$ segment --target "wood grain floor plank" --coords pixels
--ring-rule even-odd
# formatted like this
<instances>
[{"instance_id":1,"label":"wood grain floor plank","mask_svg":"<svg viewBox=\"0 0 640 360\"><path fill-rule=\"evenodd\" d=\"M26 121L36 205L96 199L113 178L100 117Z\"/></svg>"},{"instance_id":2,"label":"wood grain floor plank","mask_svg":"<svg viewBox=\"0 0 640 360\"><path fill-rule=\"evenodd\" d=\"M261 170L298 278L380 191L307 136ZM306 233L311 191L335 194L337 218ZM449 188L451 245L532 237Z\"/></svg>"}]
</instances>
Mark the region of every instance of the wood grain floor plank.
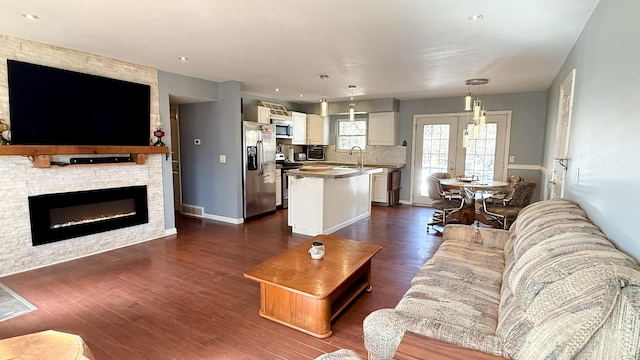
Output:
<instances>
[{"instance_id":1,"label":"wood grain floor plank","mask_svg":"<svg viewBox=\"0 0 640 360\"><path fill-rule=\"evenodd\" d=\"M0 323L0 339L48 329L80 334L92 350L97 360L138 359L312 359L324 353L347 347L366 359L362 335L362 321L367 314L376 309L395 306L408 287L419 266L432 255L441 242L441 237L426 232L426 225L432 213L432 209L407 206L392 207L372 207L372 216L340 230L332 235L381 245L383 249L372 260L373 291L362 295L340 316L333 322L333 337L319 339L259 317L259 285L243 277L243 272L261 262L306 240L307 236L292 234L287 224L287 211L235 225L177 215L177 234L159 239L47 267L5 277L0 281L37 306L39 310Z\"/></svg>"}]
</instances>

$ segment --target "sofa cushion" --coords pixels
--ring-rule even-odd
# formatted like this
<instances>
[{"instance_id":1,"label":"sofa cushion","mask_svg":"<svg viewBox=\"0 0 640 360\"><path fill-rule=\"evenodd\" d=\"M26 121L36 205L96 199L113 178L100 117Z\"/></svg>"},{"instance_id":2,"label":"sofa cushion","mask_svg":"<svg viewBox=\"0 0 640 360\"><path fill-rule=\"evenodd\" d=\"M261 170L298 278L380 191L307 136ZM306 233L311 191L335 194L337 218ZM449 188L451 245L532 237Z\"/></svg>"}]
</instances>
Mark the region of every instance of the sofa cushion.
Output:
<instances>
[{"instance_id":1,"label":"sofa cushion","mask_svg":"<svg viewBox=\"0 0 640 360\"><path fill-rule=\"evenodd\" d=\"M544 215L549 213L558 214L568 213L575 214L579 217L587 218L586 212L580 208L578 204L570 200L559 198L530 204L521 211L509 230L509 232L518 238L520 230L528 229L529 224Z\"/></svg>"},{"instance_id":2,"label":"sofa cushion","mask_svg":"<svg viewBox=\"0 0 640 360\"><path fill-rule=\"evenodd\" d=\"M514 243L514 256L516 260L520 258L533 246L556 235L567 234L571 234L582 237L597 237L603 239L611 248L612 246L598 227L591 223L588 219L579 217L574 214L548 214L542 216L531 223L526 230L521 231Z\"/></svg>"},{"instance_id":3,"label":"sofa cushion","mask_svg":"<svg viewBox=\"0 0 640 360\"><path fill-rule=\"evenodd\" d=\"M505 278L501 295L497 332L499 336L506 337L513 326L517 323L541 292L547 287L579 271L595 267L622 268L627 268L638 271L638 264L626 254L618 251L599 237L577 237L572 233L557 235L546 240L533 247L520 259L516 262L509 276Z\"/></svg>"},{"instance_id":4,"label":"sofa cushion","mask_svg":"<svg viewBox=\"0 0 640 360\"><path fill-rule=\"evenodd\" d=\"M640 287L634 286L625 286L621 291L610 315L575 358L577 360L597 359L604 360L636 359L640 359L640 323L638 320L640 317Z\"/></svg>"},{"instance_id":5,"label":"sofa cushion","mask_svg":"<svg viewBox=\"0 0 640 360\"><path fill-rule=\"evenodd\" d=\"M478 332L493 335L497 325L497 321L502 272L504 267L504 259L502 250L462 241L448 240L443 242L435 255L422 266L411 282L411 286L397 305L395 309L422 318L426 318L465 327Z\"/></svg>"},{"instance_id":6,"label":"sofa cushion","mask_svg":"<svg viewBox=\"0 0 640 360\"><path fill-rule=\"evenodd\" d=\"M601 267L582 270L551 284L545 288L535 297L522 316L509 330L505 338L504 351L507 356L516 359L534 360L539 359L571 359L578 353L609 315L620 292L620 284L612 270Z\"/></svg>"}]
</instances>

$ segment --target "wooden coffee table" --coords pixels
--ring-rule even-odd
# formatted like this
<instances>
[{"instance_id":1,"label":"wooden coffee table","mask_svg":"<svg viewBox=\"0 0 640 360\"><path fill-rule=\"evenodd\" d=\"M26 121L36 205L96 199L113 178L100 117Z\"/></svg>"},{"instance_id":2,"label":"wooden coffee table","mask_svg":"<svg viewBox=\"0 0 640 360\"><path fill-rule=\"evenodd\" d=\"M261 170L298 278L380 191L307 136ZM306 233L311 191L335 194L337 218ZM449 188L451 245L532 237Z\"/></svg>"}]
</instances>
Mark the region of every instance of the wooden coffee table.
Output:
<instances>
[{"instance_id":1,"label":"wooden coffee table","mask_svg":"<svg viewBox=\"0 0 640 360\"><path fill-rule=\"evenodd\" d=\"M318 235L260 264L245 272L244 277L260 282L260 316L319 338L331 337L331 321L353 301L362 291L371 291L371 259L380 250L382 246L326 235ZM325 246L325 257L320 260L312 260L308 251L313 241L322 241Z\"/></svg>"}]
</instances>

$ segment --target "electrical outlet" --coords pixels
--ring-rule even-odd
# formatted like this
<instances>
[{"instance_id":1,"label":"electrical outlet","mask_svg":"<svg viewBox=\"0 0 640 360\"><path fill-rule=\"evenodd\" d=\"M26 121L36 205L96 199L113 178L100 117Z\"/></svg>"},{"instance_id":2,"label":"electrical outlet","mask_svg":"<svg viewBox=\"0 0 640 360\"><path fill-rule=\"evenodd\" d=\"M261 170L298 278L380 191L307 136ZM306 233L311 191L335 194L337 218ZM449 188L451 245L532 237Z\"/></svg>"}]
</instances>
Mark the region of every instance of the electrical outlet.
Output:
<instances>
[{"instance_id":1,"label":"electrical outlet","mask_svg":"<svg viewBox=\"0 0 640 360\"><path fill-rule=\"evenodd\" d=\"M220 163L226 163L226 155L220 155L219 158Z\"/></svg>"},{"instance_id":2,"label":"electrical outlet","mask_svg":"<svg viewBox=\"0 0 640 360\"><path fill-rule=\"evenodd\" d=\"M201 143L201 139L194 139L194 145L200 145Z\"/></svg>"}]
</instances>

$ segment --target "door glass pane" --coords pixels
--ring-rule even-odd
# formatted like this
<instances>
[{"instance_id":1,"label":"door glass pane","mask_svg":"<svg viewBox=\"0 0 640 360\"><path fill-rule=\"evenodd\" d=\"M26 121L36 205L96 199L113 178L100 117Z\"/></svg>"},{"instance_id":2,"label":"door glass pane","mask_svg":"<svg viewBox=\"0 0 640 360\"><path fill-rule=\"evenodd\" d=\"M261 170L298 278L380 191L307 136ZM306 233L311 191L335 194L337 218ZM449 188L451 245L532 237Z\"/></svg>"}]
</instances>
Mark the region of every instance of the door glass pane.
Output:
<instances>
[{"instance_id":1,"label":"door glass pane","mask_svg":"<svg viewBox=\"0 0 640 360\"><path fill-rule=\"evenodd\" d=\"M448 157L449 151L449 141L450 125L446 124L439 124L435 125L423 125L423 147L421 173L422 179L420 189L421 196L428 196L428 185L427 177L436 172L447 172L447 165L449 161Z\"/></svg>"},{"instance_id":2,"label":"door glass pane","mask_svg":"<svg viewBox=\"0 0 640 360\"><path fill-rule=\"evenodd\" d=\"M465 176L477 176L479 180L494 180L495 155L496 151L497 123L488 123L478 131L478 137L474 138L473 123L467 126L468 131L471 136L469 137L465 160Z\"/></svg>"}]
</instances>

